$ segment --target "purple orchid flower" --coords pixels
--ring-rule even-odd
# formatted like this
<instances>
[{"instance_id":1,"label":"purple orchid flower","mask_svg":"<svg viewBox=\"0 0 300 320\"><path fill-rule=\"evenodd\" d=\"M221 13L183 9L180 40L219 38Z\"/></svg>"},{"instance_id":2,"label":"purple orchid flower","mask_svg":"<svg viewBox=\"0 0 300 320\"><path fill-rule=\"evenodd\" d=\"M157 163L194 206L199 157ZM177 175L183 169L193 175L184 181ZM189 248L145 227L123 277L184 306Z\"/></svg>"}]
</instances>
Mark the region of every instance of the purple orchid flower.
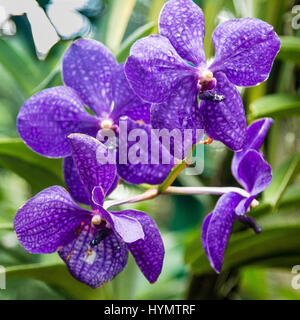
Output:
<instances>
[{"instance_id":1,"label":"purple orchid flower","mask_svg":"<svg viewBox=\"0 0 300 320\"><path fill-rule=\"evenodd\" d=\"M246 143L244 147L240 152L236 152L232 164L232 172L236 179L250 196L246 197L233 192L223 195L218 201L214 211L205 218L202 228L202 241L203 247L212 267L219 273L223 264L224 255L235 220L238 220L250 227L257 233L261 231L254 220L245 214L248 210L253 200L263 191L268 187L272 179L272 175L271 168L265 160L263 155L259 150L273 120L269 118L265 118L256 122L249 126L247 133Z\"/></svg>"},{"instance_id":2,"label":"purple orchid flower","mask_svg":"<svg viewBox=\"0 0 300 320\"><path fill-rule=\"evenodd\" d=\"M65 262L71 274L77 279L94 288L98 287L113 279L126 266L128 255L128 249L132 253L139 267L150 283L155 282L161 272L164 255L164 249L162 239L155 223L150 216L142 212L133 210L125 210L117 212L108 211L103 208L104 199L116 177L116 164L99 164L96 156L98 151L107 151L106 147L95 138L82 134L70 134L70 140L73 159L91 205L93 211L88 211L78 206L67 192L61 186L54 186L44 190L27 202L18 212L14 221L14 227L20 242L27 251L34 253L52 253L58 250L59 255Z\"/></svg>"},{"instance_id":3,"label":"purple orchid flower","mask_svg":"<svg viewBox=\"0 0 300 320\"><path fill-rule=\"evenodd\" d=\"M118 136L118 125L120 119L125 119L131 129L142 129L148 132L150 137L150 104L146 103L136 96L130 87L124 73L124 66L118 64L109 50L99 42L93 40L81 39L71 45L64 56L62 70L65 86L56 87L44 90L36 94L26 101L19 113L17 120L17 127L21 137L29 147L41 155L54 158L65 157L64 170L66 184L73 197L77 201L85 204L89 203L77 174L71 157L69 157L71 151L67 136L72 133L83 133L96 137L100 129L113 129ZM169 165L153 164L147 164L133 165L129 163L118 164L118 173L120 177L131 183L138 183L161 184L172 169L173 162ZM87 106L94 112L95 117L86 111L85 106ZM132 141L128 143L128 149L133 143Z\"/></svg>"},{"instance_id":4,"label":"purple orchid flower","mask_svg":"<svg viewBox=\"0 0 300 320\"><path fill-rule=\"evenodd\" d=\"M258 19L250 18L231 20L221 24L216 29L212 37L215 48L215 60L209 67L206 63L203 45L204 31L204 18L202 10L191 0L170 0L165 5L160 13L159 27L160 35L153 35L139 40L132 46L130 54L125 66L126 76L135 92L144 100L153 103L151 111L151 121L153 128L182 129L189 129L203 128L209 137L220 141L233 150L239 150L244 146L246 135L246 123L242 100L235 86L253 86L267 79L276 55L280 48L280 41L272 26ZM200 109L197 101L201 99Z\"/></svg>"}]
</instances>

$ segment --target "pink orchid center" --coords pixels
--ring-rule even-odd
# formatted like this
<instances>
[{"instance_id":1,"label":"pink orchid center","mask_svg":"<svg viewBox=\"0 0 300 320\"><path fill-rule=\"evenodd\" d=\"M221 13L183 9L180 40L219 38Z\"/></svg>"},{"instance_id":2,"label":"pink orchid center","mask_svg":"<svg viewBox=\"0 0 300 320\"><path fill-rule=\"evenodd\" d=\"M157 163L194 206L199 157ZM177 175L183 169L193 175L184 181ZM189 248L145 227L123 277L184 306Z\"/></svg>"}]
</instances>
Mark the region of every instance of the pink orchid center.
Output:
<instances>
[{"instance_id":1,"label":"pink orchid center","mask_svg":"<svg viewBox=\"0 0 300 320\"><path fill-rule=\"evenodd\" d=\"M197 77L198 77L197 86L197 88L200 93L210 90L214 89L216 87L217 81L213 74L213 72L207 69L203 70L199 70Z\"/></svg>"},{"instance_id":2,"label":"pink orchid center","mask_svg":"<svg viewBox=\"0 0 300 320\"><path fill-rule=\"evenodd\" d=\"M98 210L93 210L92 214L91 223L93 227L97 229L99 227L111 228L110 224L107 221L102 215L100 211Z\"/></svg>"},{"instance_id":3,"label":"pink orchid center","mask_svg":"<svg viewBox=\"0 0 300 320\"><path fill-rule=\"evenodd\" d=\"M101 215L97 213L98 214L94 214L91 220L92 225L95 226L99 226L101 224L102 220L102 219Z\"/></svg>"},{"instance_id":4,"label":"pink orchid center","mask_svg":"<svg viewBox=\"0 0 300 320\"><path fill-rule=\"evenodd\" d=\"M113 125L113 121L110 119L103 119L100 123L101 130L102 129L112 129Z\"/></svg>"}]
</instances>

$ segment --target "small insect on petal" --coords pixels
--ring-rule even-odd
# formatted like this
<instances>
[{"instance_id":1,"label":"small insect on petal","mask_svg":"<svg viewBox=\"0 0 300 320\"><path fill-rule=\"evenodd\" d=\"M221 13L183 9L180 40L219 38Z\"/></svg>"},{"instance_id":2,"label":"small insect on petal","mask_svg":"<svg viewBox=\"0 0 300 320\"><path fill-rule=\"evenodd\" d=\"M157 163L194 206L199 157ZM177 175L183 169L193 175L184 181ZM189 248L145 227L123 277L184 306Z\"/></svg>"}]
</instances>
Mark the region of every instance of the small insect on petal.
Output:
<instances>
[{"instance_id":1,"label":"small insect on petal","mask_svg":"<svg viewBox=\"0 0 300 320\"><path fill-rule=\"evenodd\" d=\"M225 96L224 95L220 95L214 92L209 91L205 91L207 92L204 92L200 94L199 93L199 98L202 100L206 100L214 102L223 102L221 101L225 100Z\"/></svg>"},{"instance_id":2,"label":"small insect on petal","mask_svg":"<svg viewBox=\"0 0 300 320\"><path fill-rule=\"evenodd\" d=\"M100 230L95 234L95 238L90 242L90 246L93 247L97 246L102 241L111 234L112 230L110 229L105 228L105 229Z\"/></svg>"}]
</instances>

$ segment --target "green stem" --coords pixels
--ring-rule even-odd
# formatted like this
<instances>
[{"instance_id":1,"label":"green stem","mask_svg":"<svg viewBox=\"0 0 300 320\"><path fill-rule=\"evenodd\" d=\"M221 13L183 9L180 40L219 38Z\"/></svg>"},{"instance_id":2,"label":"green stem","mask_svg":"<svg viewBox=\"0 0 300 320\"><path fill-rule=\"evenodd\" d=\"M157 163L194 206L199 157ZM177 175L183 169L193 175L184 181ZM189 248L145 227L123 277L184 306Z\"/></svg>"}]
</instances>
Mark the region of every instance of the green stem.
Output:
<instances>
[{"instance_id":1,"label":"green stem","mask_svg":"<svg viewBox=\"0 0 300 320\"><path fill-rule=\"evenodd\" d=\"M172 184L176 179L181 172L187 167L187 164L185 160L184 160L180 163L174 168L172 170L168 176L162 184L158 187L158 191L159 193L163 193L168 187L172 185Z\"/></svg>"},{"instance_id":2,"label":"green stem","mask_svg":"<svg viewBox=\"0 0 300 320\"><path fill-rule=\"evenodd\" d=\"M196 147L196 145L193 145L185 159L175 166L170 173L163 183L158 187L158 191L159 193L163 193L169 186L171 186L176 179L183 170L191 163L191 159L193 155L193 153Z\"/></svg>"}]
</instances>

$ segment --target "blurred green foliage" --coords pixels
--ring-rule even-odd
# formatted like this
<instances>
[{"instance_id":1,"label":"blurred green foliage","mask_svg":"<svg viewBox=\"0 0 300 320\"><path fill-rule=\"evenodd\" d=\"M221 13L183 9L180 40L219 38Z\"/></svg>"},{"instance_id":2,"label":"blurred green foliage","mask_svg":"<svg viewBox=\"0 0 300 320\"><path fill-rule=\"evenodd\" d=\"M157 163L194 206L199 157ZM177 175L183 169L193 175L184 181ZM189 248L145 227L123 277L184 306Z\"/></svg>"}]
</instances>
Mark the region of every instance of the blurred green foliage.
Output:
<instances>
[{"instance_id":1,"label":"blurred green foliage","mask_svg":"<svg viewBox=\"0 0 300 320\"><path fill-rule=\"evenodd\" d=\"M0 265L7 267L7 290L0 290L0 299L176 299L180 298L249 299L300 299L300 292L291 288L291 267L300 263L300 182L299 178L300 160L300 90L300 30L293 30L291 22L293 17L291 10L296 2L291 0L195 0L203 8L206 19L205 48L208 58L214 54L211 36L215 27L223 18L257 17L271 23L281 37L282 47L268 81L256 87L241 91L249 123L260 117L270 116L276 120L264 146L264 151L273 168L274 178L271 186L265 192L260 200L261 204L252 212L263 228L263 233L257 236L237 223L225 257L224 270L219 277L214 274L201 247L200 228L203 217L212 210L217 198L212 196L164 197L130 206L147 212L155 218L161 228L166 249L166 257L162 274L156 285L149 285L131 259L124 271L110 283L97 290L93 290L73 279L56 254L44 256L29 254L20 247L12 230L13 217L20 206L35 193L52 184L63 184L61 161L43 158L34 153L18 138L15 121L19 109L27 98L36 92L45 88L62 84L60 70L61 56L70 43L63 40L55 46L44 61L39 61L36 56L29 25L25 17L14 18L19 32L13 37L0 37L0 259ZM99 16L93 18L93 38L101 41L113 51L120 63L126 61L131 45L138 39L158 31L157 20L165 0L105 0L105 9ZM231 152L218 143L205 148L205 170L200 177L180 175L175 184L185 186L215 185L220 186L236 184L230 173ZM131 194L140 192L139 187L122 184L120 192Z\"/></svg>"}]
</instances>

